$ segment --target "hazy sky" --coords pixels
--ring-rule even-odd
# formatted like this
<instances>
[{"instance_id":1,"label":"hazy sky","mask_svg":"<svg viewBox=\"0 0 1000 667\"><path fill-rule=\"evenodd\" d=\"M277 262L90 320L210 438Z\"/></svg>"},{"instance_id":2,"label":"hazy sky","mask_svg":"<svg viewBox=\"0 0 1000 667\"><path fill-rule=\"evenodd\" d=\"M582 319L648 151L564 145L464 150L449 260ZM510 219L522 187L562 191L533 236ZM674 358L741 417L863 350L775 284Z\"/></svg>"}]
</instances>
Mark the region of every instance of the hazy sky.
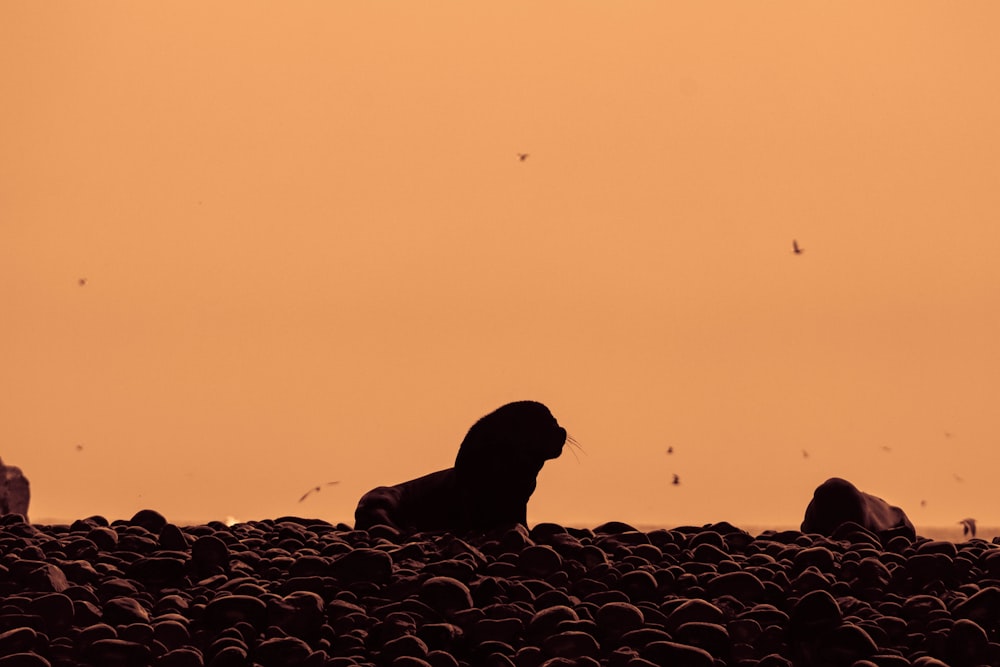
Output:
<instances>
[{"instance_id":1,"label":"hazy sky","mask_svg":"<svg viewBox=\"0 0 1000 667\"><path fill-rule=\"evenodd\" d=\"M608 519L669 526L722 520L753 525L798 524L815 485L836 474L905 508L919 528L969 517L1000 525L996 483L1000 381L1000 6L992 2L296 2L46 3L15 0L0 5L0 452L32 482L31 518L125 517L150 506L175 521L303 515L350 523L362 492L451 465L464 432L480 416L513 399L542 400L586 450L546 464L528 518L591 526ZM341 481L298 503L312 484Z\"/></svg>"}]
</instances>

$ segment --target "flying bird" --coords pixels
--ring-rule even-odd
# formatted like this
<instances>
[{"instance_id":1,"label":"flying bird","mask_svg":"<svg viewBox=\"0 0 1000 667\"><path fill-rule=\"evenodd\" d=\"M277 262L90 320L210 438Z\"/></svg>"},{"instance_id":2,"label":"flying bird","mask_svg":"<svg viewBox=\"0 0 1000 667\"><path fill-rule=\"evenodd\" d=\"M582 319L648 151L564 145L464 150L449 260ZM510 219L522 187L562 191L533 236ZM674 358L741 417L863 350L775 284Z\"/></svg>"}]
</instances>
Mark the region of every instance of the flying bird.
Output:
<instances>
[{"instance_id":1,"label":"flying bird","mask_svg":"<svg viewBox=\"0 0 1000 667\"><path fill-rule=\"evenodd\" d=\"M955 481L960 483L964 482L964 478L963 478L957 474L953 473L953 478L954 476Z\"/></svg>"},{"instance_id":2,"label":"flying bird","mask_svg":"<svg viewBox=\"0 0 1000 667\"><path fill-rule=\"evenodd\" d=\"M323 486L327 486L339 484L339 481L331 481L333 482L328 482L323 485L319 485L309 489L306 493L302 495L298 502L303 502L311 494L315 492L319 492Z\"/></svg>"},{"instance_id":3,"label":"flying bird","mask_svg":"<svg viewBox=\"0 0 1000 667\"><path fill-rule=\"evenodd\" d=\"M799 246L797 242L797 240L793 239L793 253L797 255L804 253L804 249Z\"/></svg>"},{"instance_id":4,"label":"flying bird","mask_svg":"<svg viewBox=\"0 0 1000 667\"><path fill-rule=\"evenodd\" d=\"M82 444L77 444L75 447L76 451L79 452L83 451L84 447Z\"/></svg>"},{"instance_id":5,"label":"flying bird","mask_svg":"<svg viewBox=\"0 0 1000 667\"><path fill-rule=\"evenodd\" d=\"M963 536L970 536L974 538L976 534L976 520L973 518L965 518L958 522L960 524L963 526Z\"/></svg>"},{"instance_id":6,"label":"flying bird","mask_svg":"<svg viewBox=\"0 0 1000 667\"><path fill-rule=\"evenodd\" d=\"M884 452L889 453L893 450L892 449L890 446L882 446L881 448Z\"/></svg>"},{"instance_id":7,"label":"flying bird","mask_svg":"<svg viewBox=\"0 0 1000 667\"><path fill-rule=\"evenodd\" d=\"M923 508L926 507L927 503L928 502L924 499L923 498L920 502L920 506Z\"/></svg>"},{"instance_id":8,"label":"flying bird","mask_svg":"<svg viewBox=\"0 0 1000 667\"><path fill-rule=\"evenodd\" d=\"M802 452L803 458L809 458L809 454L808 451L803 449Z\"/></svg>"},{"instance_id":9,"label":"flying bird","mask_svg":"<svg viewBox=\"0 0 1000 667\"><path fill-rule=\"evenodd\" d=\"M679 477L677 474L673 474L673 478L672 483L674 485L679 485L680 483Z\"/></svg>"},{"instance_id":10,"label":"flying bird","mask_svg":"<svg viewBox=\"0 0 1000 667\"><path fill-rule=\"evenodd\" d=\"M528 158L530 154L528 153L517 153L517 158L518 156L519 161L524 162Z\"/></svg>"},{"instance_id":11,"label":"flying bird","mask_svg":"<svg viewBox=\"0 0 1000 667\"><path fill-rule=\"evenodd\" d=\"M78 279L78 285L81 287L86 286L87 282L87 278L83 277L82 277Z\"/></svg>"},{"instance_id":12,"label":"flying bird","mask_svg":"<svg viewBox=\"0 0 1000 667\"><path fill-rule=\"evenodd\" d=\"M666 452L669 455L674 453L674 450L672 446L669 446Z\"/></svg>"}]
</instances>

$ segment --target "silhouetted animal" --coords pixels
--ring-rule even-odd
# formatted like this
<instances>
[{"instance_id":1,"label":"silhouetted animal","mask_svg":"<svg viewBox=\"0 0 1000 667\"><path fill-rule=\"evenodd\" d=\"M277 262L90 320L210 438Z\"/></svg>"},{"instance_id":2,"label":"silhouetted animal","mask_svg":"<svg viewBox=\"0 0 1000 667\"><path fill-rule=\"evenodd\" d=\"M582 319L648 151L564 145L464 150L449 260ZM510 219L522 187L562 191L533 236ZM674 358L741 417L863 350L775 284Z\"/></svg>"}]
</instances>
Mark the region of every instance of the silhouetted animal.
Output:
<instances>
[{"instance_id":1,"label":"silhouetted animal","mask_svg":"<svg viewBox=\"0 0 1000 667\"><path fill-rule=\"evenodd\" d=\"M397 485L377 487L360 498L355 514L355 528L364 530L380 523L411 531L447 530L463 531L526 523L526 505L536 486L536 477L546 461L560 456L568 435L544 404L532 401L522 401L505 405L480 419L471 427L460 446L454 466Z\"/></svg>"},{"instance_id":2,"label":"silhouetted animal","mask_svg":"<svg viewBox=\"0 0 1000 667\"><path fill-rule=\"evenodd\" d=\"M973 518L965 518L959 522L963 527L963 536L970 536L970 534L973 539L976 535L976 520Z\"/></svg>"},{"instance_id":3,"label":"silhouetted animal","mask_svg":"<svg viewBox=\"0 0 1000 667\"><path fill-rule=\"evenodd\" d=\"M829 536L843 523L854 522L871 531L878 532L901 527L912 539L916 537L915 529L903 510L878 497L861 491L848 481L834 476L816 488L812 499L806 509L801 531L805 533L816 533Z\"/></svg>"},{"instance_id":4,"label":"silhouetted animal","mask_svg":"<svg viewBox=\"0 0 1000 667\"><path fill-rule=\"evenodd\" d=\"M519 161L524 162L528 158L530 154L526 153L518 153L517 155L519 159Z\"/></svg>"},{"instance_id":5,"label":"silhouetted animal","mask_svg":"<svg viewBox=\"0 0 1000 667\"><path fill-rule=\"evenodd\" d=\"M805 250L799 246L796 240L793 239L793 250L794 254L802 254Z\"/></svg>"},{"instance_id":6,"label":"silhouetted animal","mask_svg":"<svg viewBox=\"0 0 1000 667\"><path fill-rule=\"evenodd\" d=\"M672 484L675 485L679 485L680 483L680 479L678 475L677 474L673 474Z\"/></svg>"}]
</instances>

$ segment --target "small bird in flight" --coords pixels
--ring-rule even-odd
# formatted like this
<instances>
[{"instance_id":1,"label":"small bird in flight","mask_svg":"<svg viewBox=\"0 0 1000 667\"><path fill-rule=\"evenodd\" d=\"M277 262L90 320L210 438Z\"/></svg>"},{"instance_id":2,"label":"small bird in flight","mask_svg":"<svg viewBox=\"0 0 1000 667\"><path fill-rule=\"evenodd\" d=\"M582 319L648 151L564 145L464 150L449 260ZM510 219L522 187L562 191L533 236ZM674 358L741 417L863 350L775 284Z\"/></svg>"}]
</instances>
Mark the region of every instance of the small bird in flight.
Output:
<instances>
[{"instance_id":1,"label":"small bird in flight","mask_svg":"<svg viewBox=\"0 0 1000 667\"><path fill-rule=\"evenodd\" d=\"M673 474L673 478L672 483L674 485L679 485L680 483L679 477L677 474Z\"/></svg>"},{"instance_id":2,"label":"small bird in flight","mask_svg":"<svg viewBox=\"0 0 1000 667\"><path fill-rule=\"evenodd\" d=\"M87 278L83 277L82 277L78 279L78 285L81 287L86 286L87 282Z\"/></svg>"},{"instance_id":3,"label":"small bird in flight","mask_svg":"<svg viewBox=\"0 0 1000 667\"><path fill-rule=\"evenodd\" d=\"M528 153L517 153L517 158L518 156L519 161L524 162L528 158L530 154Z\"/></svg>"},{"instance_id":4,"label":"small bird in flight","mask_svg":"<svg viewBox=\"0 0 1000 667\"><path fill-rule=\"evenodd\" d=\"M891 453L892 449L890 446L883 446L881 447L882 451L883 451L887 453Z\"/></svg>"},{"instance_id":5,"label":"small bird in flight","mask_svg":"<svg viewBox=\"0 0 1000 667\"><path fill-rule=\"evenodd\" d=\"M797 255L804 253L804 249L799 246L797 242L797 240L793 239L793 253Z\"/></svg>"},{"instance_id":6,"label":"small bird in flight","mask_svg":"<svg viewBox=\"0 0 1000 667\"><path fill-rule=\"evenodd\" d=\"M82 444L77 444L75 447L76 451L79 452L83 451L84 447Z\"/></svg>"},{"instance_id":7,"label":"small bird in flight","mask_svg":"<svg viewBox=\"0 0 1000 667\"><path fill-rule=\"evenodd\" d=\"M674 453L674 450L672 446L668 446L668 448L666 452L669 455Z\"/></svg>"},{"instance_id":8,"label":"small bird in flight","mask_svg":"<svg viewBox=\"0 0 1000 667\"><path fill-rule=\"evenodd\" d=\"M339 484L339 481L331 481L333 482L328 482L323 485L319 485L309 489L306 493L302 495L298 502L303 502L311 494L315 492L319 492L323 486L327 486Z\"/></svg>"},{"instance_id":9,"label":"small bird in flight","mask_svg":"<svg viewBox=\"0 0 1000 667\"><path fill-rule=\"evenodd\" d=\"M803 449L802 452L803 458L809 458L809 454L808 451Z\"/></svg>"},{"instance_id":10,"label":"small bird in flight","mask_svg":"<svg viewBox=\"0 0 1000 667\"><path fill-rule=\"evenodd\" d=\"M963 526L963 536L970 536L974 538L976 534L976 520L973 518L965 518L958 522Z\"/></svg>"}]
</instances>

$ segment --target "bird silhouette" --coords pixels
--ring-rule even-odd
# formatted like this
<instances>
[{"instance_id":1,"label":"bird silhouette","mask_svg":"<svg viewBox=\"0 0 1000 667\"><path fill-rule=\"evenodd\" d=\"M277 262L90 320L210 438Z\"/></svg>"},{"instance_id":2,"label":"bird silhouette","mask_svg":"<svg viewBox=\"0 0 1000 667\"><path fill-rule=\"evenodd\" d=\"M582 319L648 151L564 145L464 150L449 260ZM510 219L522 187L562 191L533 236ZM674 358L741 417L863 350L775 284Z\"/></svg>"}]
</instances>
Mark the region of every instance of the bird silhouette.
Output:
<instances>
[{"instance_id":1,"label":"bird silhouette","mask_svg":"<svg viewBox=\"0 0 1000 667\"><path fill-rule=\"evenodd\" d=\"M797 242L797 240L793 239L793 253L797 255L804 253L804 249L799 246Z\"/></svg>"},{"instance_id":2,"label":"bird silhouette","mask_svg":"<svg viewBox=\"0 0 1000 667\"><path fill-rule=\"evenodd\" d=\"M966 518L957 522L963 526L963 536L970 536L974 538L976 534L976 520L973 518Z\"/></svg>"},{"instance_id":3,"label":"bird silhouette","mask_svg":"<svg viewBox=\"0 0 1000 667\"><path fill-rule=\"evenodd\" d=\"M808 451L803 449L802 452L803 458L809 458L809 454Z\"/></svg>"},{"instance_id":4,"label":"bird silhouette","mask_svg":"<svg viewBox=\"0 0 1000 667\"><path fill-rule=\"evenodd\" d=\"M518 156L519 161L524 162L528 158L530 154L528 153L517 153L517 158Z\"/></svg>"},{"instance_id":5,"label":"bird silhouette","mask_svg":"<svg viewBox=\"0 0 1000 667\"><path fill-rule=\"evenodd\" d=\"M882 446L881 448L883 452L889 453L893 450L892 449L890 446Z\"/></svg>"},{"instance_id":6,"label":"bird silhouette","mask_svg":"<svg viewBox=\"0 0 1000 667\"><path fill-rule=\"evenodd\" d=\"M678 485L680 484L680 480L678 475L677 474L673 474L673 478L672 483L674 485Z\"/></svg>"},{"instance_id":7,"label":"bird silhouette","mask_svg":"<svg viewBox=\"0 0 1000 667\"><path fill-rule=\"evenodd\" d=\"M78 281L78 285L82 287L87 285L87 278L79 278Z\"/></svg>"},{"instance_id":8,"label":"bird silhouette","mask_svg":"<svg viewBox=\"0 0 1000 667\"><path fill-rule=\"evenodd\" d=\"M666 452L669 455L674 453L674 450L672 446L669 446Z\"/></svg>"},{"instance_id":9,"label":"bird silhouette","mask_svg":"<svg viewBox=\"0 0 1000 667\"><path fill-rule=\"evenodd\" d=\"M302 502L307 499L308 496L315 492L319 492L323 486L327 486L339 484L339 481L331 481L333 482L328 482L322 485L318 485L311 488L304 494L300 498L298 502Z\"/></svg>"}]
</instances>

